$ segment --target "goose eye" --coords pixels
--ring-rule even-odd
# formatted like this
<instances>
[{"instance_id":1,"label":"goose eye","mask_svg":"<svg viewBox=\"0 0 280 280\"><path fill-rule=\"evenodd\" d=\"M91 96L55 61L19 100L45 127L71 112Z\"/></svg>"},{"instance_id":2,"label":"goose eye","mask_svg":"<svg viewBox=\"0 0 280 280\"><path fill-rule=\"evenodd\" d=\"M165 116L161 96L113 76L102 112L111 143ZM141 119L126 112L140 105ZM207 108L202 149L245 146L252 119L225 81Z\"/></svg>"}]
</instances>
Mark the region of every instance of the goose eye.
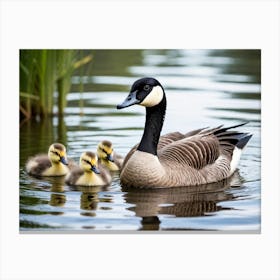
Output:
<instances>
[{"instance_id":1,"label":"goose eye","mask_svg":"<svg viewBox=\"0 0 280 280\"><path fill-rule=\"evenodd\" d=\"M143 89L146 91L150 90L150 86L149 85L145 85Z\"/></svg>"}]
</instances>

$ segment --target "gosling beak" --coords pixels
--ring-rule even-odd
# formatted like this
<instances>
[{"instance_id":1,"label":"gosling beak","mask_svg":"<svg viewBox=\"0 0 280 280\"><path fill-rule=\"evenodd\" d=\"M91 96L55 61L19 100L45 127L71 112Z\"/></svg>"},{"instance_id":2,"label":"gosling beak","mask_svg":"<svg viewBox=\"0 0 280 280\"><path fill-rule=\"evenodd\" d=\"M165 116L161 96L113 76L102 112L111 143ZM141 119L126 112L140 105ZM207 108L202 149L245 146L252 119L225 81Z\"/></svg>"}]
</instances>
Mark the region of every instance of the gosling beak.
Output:
<instances>
[{"instance_id":1,"label":"gosling beak","mask_svg":"<svg viewBox=\"0 0 280 280\"><path fill-rule=\"evenodd\" d=\"M140 103L140 99L139 101L136 96L137 92L138 91L133 91L135 92L130 92L129 94L122 104L117 105L117 109L120 109L128 107L133 105L138 104Z\"/></svg>"},{"instance_id":2,"label":"gosling beak","mask_svg":"<svg viewBox=\"0 0 280 280\"><path fill-rule=\"evenodd\" d=\"M61 161L64 165L68 165L68 163L65 157L61 157L60 159L60 163Z\"/></svg>"},{"instance_id":3,"label":"gosling beak","mask_svg":"<svg viewBox=\"0 0 280 280\"><path fill-rule=\"evenodd\" d=\"M114 162L114 160L112 154L108 154L106 158L108 160L112 162Z\"/></svg>"},{"instance_id":4,"label":"gosling beak","mask_svg":"<svg viewBox=\"0 0 280 280\"><path fill-rule=\"evenodd\" d=\"M100 174L100 170L95 166L92 166L91 169L94 173L99 174Z\"/></svg>"}]
</instances>

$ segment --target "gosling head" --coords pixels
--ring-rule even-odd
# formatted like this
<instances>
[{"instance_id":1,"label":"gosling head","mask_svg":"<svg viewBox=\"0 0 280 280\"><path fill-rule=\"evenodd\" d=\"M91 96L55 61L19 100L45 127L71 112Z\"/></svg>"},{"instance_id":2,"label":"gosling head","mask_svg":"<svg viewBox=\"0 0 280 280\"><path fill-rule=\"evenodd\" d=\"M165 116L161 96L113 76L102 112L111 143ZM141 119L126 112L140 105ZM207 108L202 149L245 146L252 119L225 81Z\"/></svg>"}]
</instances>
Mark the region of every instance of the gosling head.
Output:
<instances>
[{"instance_id":1,"label":"gosling head","mask_svg":"<svg viewBox=\"0 0 280 280\"><path fill-rule=\"evenodd\" d=\"M161 85L156 79L147 77L146 78L142 78L134 82L132 86L129 94L122 104L117 105L117 109L120 109L131 106L136 104L141 105L147 107L153 107L157 105L161 102L164 97L164 91L162 86Z\"/></svg>"},{"instance_id":2,"label":"gosling head","mask_svg":"<svg viewBox=\"0 0 280 280\"><path fill-rule=\"evenodd\" d=\"M100 172L98 168L98 159L96 154L92 152L88 151L83 153L80 158L80 163L79 163L81 168L86 172L93 172L97 174L100 174Z\"/></svg>"},{"instance_id":3,"label":"gosling head","mask_svg":"<svg viewBox=\"0 0 280 280\"><path fill-rule=\"evenodd\" d=\"M113 157L113 146L111 142L110 141L104 140L98 144L97 151L98 158L108 161L114 162Z\"/></svg>"},{"instance_id":4,"label":"gosling head","mask_svg":"<svg viewBox=\"0 0 280 280\"><path fill-rule=\"evenodd\" d=\"M65 165L69 165L68 164L66 157L66 150L65 146L59 143L53 143L49 148L48 152L48 156L51 162L55 164L62 163Z\"/></svg>"}]
</instances>

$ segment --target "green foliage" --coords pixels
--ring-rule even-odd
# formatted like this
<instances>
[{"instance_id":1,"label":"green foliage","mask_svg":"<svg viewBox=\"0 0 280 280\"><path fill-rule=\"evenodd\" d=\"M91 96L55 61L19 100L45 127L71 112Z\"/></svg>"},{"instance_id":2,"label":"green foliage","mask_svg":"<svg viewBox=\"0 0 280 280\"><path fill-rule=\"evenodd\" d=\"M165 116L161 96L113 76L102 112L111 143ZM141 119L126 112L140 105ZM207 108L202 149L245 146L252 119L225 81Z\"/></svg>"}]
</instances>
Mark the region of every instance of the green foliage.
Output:
<instances>
[{"instance_id":1,"label":"green foliage","mask_svg":"<svg viewBox=\"0 0 280 280\"><path fill-rule=\"evenodd\" d=\"M21 117L28 118L39 115L42 116L52 115L55 101L56 103L55 93L56 89L58 94L57 98L58 114L63 115L64 109L66 105L67 101L66 97L71 87L71 78L75 70L91 62L93 57L91 52L75 50L20 50L20 107Z\"/></svg>"}]
</instances>

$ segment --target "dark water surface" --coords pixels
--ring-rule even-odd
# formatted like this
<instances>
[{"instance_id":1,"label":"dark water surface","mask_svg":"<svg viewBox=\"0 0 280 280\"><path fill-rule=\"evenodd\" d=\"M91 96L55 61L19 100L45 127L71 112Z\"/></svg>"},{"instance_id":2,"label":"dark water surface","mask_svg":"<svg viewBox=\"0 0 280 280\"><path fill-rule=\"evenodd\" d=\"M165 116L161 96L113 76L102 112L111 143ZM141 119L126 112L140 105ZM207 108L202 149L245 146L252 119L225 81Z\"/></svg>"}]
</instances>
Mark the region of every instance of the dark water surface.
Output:
<instances>
[{"instance_id":1,"label":"dark water surface","mask_svg":"<svg viewBox=\"0 0 280 280\"><path fill-rule=\"evenodd\" d=\"M83 93L79 93L79 76L73 78L72 92L68 96L68 106L65 111L65 117L25 122L20 125L20 231L119 230L243 230L260 232L261 179L260 174L261 159L260 154L260 50L174 50L146 51L134 50L129 51L101 50L95 52L95 62L94 69L82 78L85 83ZM50 144L54 142L61 142L66 145L69 157L78 160L81 153L87 150L95 150L99 141L107 139L113 142L115 151L124 156L135 143L139 142L144 127L145 111L141 106L135 106L119 111L114 107L125 99L132 83L137 79L144 76L152 76L158 79L165 88L167 96L167 113L162 133L177 131L185 132L198 128L223 124L229 126L245 121L250 122L239 131L252 132L253 136L242 156L239 166L239 171L230 179L224 182L196 187L149 190L125 189L120 185L118 173L113 173L113 183L107 187L83 187L75 188L65 185L62 178L51 178L37 179L25 174L24 165L29 156L47 151Z\"/></svg>"}]
</instances>

